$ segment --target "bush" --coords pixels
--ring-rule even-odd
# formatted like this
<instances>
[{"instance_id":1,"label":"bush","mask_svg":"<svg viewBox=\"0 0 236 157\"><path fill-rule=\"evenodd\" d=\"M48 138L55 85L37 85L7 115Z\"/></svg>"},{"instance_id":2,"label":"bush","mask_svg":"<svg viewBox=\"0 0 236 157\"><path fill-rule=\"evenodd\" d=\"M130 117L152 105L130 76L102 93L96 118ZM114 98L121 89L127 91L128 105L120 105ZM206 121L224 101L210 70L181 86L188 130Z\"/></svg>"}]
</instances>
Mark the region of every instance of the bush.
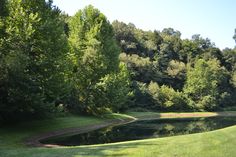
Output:
<instances>
[{"instance_id":1,"label":"bush","mask_svg":"<svg viewBox=\"0 0 236 157\"><path fill-rule=\"evenodd\" d=\"M217 106L216 101L216 99L210 95L209 95L202 97L202 99L195 105L199 108L197 109L211 111Z\"/></svg>"},{"instance_id":2,"label":"bush","mask_svg":"<svg viewBox=\"0 0 236 157\"><path fill-rule=\"evenodd\" d=\"M172 88L164 85L160 87L157 83L151 82L148 87L148 91L151 96L152 96L154 107L156 109L161 108L159 109L172 110L189 110L189 106L187 106L187 99L183 93L178 91L176 91Z\"/></svg>"},{"instance_id":3,"label":"bush","mask_svg":"<svg viewBox=\"0 0 236 157\"><path fill-rule=\"evenodd\" d=\"M130 108L139 108L152 109L153 103L152 98L148 91L147 85L146 84L141 82L133 81L132 86L132 87L134 90L134 99L135 99L133 104L128 107Z\"/></svg>"}]
</instances>

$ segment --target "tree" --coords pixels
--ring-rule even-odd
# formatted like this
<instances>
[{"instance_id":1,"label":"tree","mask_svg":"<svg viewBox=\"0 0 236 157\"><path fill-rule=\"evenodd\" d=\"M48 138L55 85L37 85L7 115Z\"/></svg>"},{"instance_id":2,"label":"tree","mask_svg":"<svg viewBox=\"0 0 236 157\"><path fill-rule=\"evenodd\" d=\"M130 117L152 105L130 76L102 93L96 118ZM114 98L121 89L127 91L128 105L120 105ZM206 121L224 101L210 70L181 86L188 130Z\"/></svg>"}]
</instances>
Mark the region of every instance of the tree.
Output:
<instances>
[{"instance_id":1,"label":"tree","mask_svg":"<svg viewBox=\"0 0 236 157\"><path fill-rule=\"evenodd\" d=\"M1 115L1 109L3 109L3 107L1 106L6 105L2 103L5 103L4 100L7 95L7 94L6 90L4 86L5 86L7 73L6 70L6 65L4 61L4 55L3 50L4 50L3 46L4 46L3 42L5 37L6 37L5 31L6 29L5 22L7 14L7 5L6 0L0 0L0 122L3 121L3 117Z\"/></svg>"},{"instance_id":2,"label":"tree","mask_svg":"<svg viewBox=\"0 0 236 157\"><path fill-rule=\"evenodd\" d=\"M114 84L118 84L119 80L125 84L119 86L126 89L128 85L125 81L121 81L127 76L122 76L124 72L122 69L119 69L119 57L120 50L116 43L112 26L103 14L97 9L90 5L79 11L71 19L69 25L70 29L69 40L71 47L70 57L74 64L74 88L78 91L77 98L80 105L76 104L73 108L77 107L80 112L90 113L94 114L98 114L108 108L114 109L110 106L119 104L115 100L119 96L123 100L125 95L116 90L111 93L111 89L117 89ZM121 106L126 101L119 101ZM127 90L122 91L127 94L126 92ZM120 107L115 108L114 106L115 110ZM114 96L115 93L117 96Z\"/></svg>"},{"instance_id":3,"label":"tree","mask_svg":"<svg viewBox=\"0 0 236 157\"><path fill-rule=\"evenodd\" d=\"M206 61L202 59L198 59L195 64L194 67L188 67L187 74L187 80L184 89L184 91L188 96L190 98L197 104L194 108L200 109L211 110L216 108L219 104L217 103L217 99L220 95L219 87L222 81L224 80L226 72L224 68L220 66L220 64L218 60L214 59L207 61Z\"/></svg>"},{"instance_id":4,"label":"tree","mask_svg":"<svg viewBox=\"0 0 236 157\"><path fill-rule=\"evenodd\" d=\"M64 94L64 76L65 72L63 58L64 60L67 49L67 40L64 31L63 22L59 19L60 11L52 6L52 1L45 2L44 0L9 0L7 5L9 11L5 21L6 34L3 40L3 45L1 53L1 58L4 65L3 71L5 75L1 82L5 82L1 86L1 91L5 94L1 94L0 115L5 119L19 119L24 116L33 115L44 115L44 113L53 111L54 103L56 99L60 99Z\"/></svg>"},{"instance_id":5,"label":"tree","mask_svg":"<svg viewBox=\"0 0 236 157\"><path fill-rule=\"evenodd\" d=\"M211 43L210 39L207 38L205 39L200 36L200 34L196 34L192 36L192 39L187 39L183 40L181 50L179 51L180 55L180 60L186 63L191 63L195 62L195 59L198 58L206 58L204 59L212 58L217 57L215 58L221 59L220 49L213 47L215 46L214 43Z\"/></svg>"},{"instance_id":6,"label":"tree","mask_svg":"<svg viewBox=\"0 0 236 157\"><path fill-rule=\"evenodd\" d=\"M157 63L154 61L152 62L149 57L141 57L135 54L129 55L124 54L126 53L121 53L120 56L120 60L129 66L128 67L128 68L131 74L132 81L133 80L141 82L148 83L151 81L155 81L158 82L162 81L162 75L158 68L157 66L156 68Z\"/></svg>"},{"instance_id":7,"label":"tree","mask_svg":"<svg viewBox=\"0 0 236 157\"><path fill-rule=\"evenodd\" d=\"M196 43L197 44L199 49L204 50L209 49L207 48L211 48L215 46L213 42L212 44L209 38L203 39L205 38L202 38L200 34L196 34L192 36L192 41Z\"/></svg>"},{"instance_id":8,"label":"tree","mask_svg":"<svg viewBox=\"0 0 236 157\"><path fill-rule=\"evenodd\" d=\"M219 48L211 47L213 48L208 48L204 53L202 56L203 59L207 60L217 58L215 59L219 60L221 65L224 66L225 64L225 60L223 56L222 52Z\"/></svg>"},{"instance_id":9,"label":"tree","mask_svg":"<svg viewBox=\"0 0 236 157\"><path fill-rule=\"evenodd\" d=\"M168 68L167 66L167 71L166 71L168 75L169 77L170 75L170 83L173 88L182 89L184 85L184 83L186 79L186 65L182 62L177 61L175 60L171 60L169 63Z\"/></svg>"},{"instance_id":10,"label":"tree","mask_svg":"<svg viewBox=\"0 0 236 157\"><path fill-rule=\"evenodd\" d=\"M118 43L121 48L122 52L125 52L129 54L135 53L139 53L140 52L139 48L139 44L137 39L136 38L135 33L136 29L135 25L131 23L127 24L123 23L124 22L120 22L116 20L112 22L112 25L114 30L114 34L116 39Z\"/></svg>"},{"instance_id":11,"label":"tree","mask_svg":"<svg viewBox=\"0 0 236 157\"><path fill-rule=\"evenodd\" d=\"M236 69L236 49L231 49L227 48L223 50L222 55L223 53L223 58L225 61L224 66L230 71L234 70L235 67Z\"/></svg>"},{"instance_id":12,"label":"tree","mask_svg":"<svg viewBox=\"0 0 236 157\"><path fill-rule=\"evenodd\" d=\"M119 72L115 73L111 73L100 79L100 80L101 81L96 84L96 88L98 92L98 95L96 101L97 104L103 104L103 107L106 107L111 109L112 111L117 112L128 108L129 99L133 97L133 93L129 88L131 84L130 79L129 73L124 63L120 63L119 68Z\"/></svg>"},{"instance_id":13,"label":"tree","mask_svg":"<svg viewBox=\"0 0 236 157\"><path fill-rule=\"evenodd\" d=\"M163 41L163 39L160 34L161 33L156 30L154 30L153 35L152 34L151 39L154 43L156 47L157 51L160 51L160 46Z\"/></svg>"},{"instance_id":14,"label":"tree","mask_svg":"<svg viewBox=\"0 0 236 157\"><path fill-rule=\"evenodd\" d=\"M163 71L166 70L168 65L171 60L179 60L179 52L181 48L182 42L180 38L181 35L179 31L175 31L174 29L170 28L165 28L161 33L163 40L162 44L160 46L160 52L157 57L159 63L161 68Z\"/></svg>"},{"instance_id":15,"label":"tree","mask_svg":"<svg viewBox=\"0 0 236 157\"><path fill-rule=\"evenodd\" d=\"M114 30L114 34L117 40L120 41L124 40L127 41L131 41L135 42L136 40L134 36L134 30L137 28L132 24L126 24L122 22L120 22L116 20L114 21L113 21L112 25Z\"/></svg>"},{"instance_id":16,"label":"tree","mask_svg":"<svg viewBox=\"0 0 236 157\"><path fill-rule=\"evenodd\" d=\"M0 0L0 37L2 38L4 35L5 27L4 29L5 25L5 23L4 25L5 21L5 17L6 17L8 13L7 6L7 0Z\"/></svg>"},{"instance_id":17,"label":"tree","mask_svg":"<svg viewBox=\"0 0 236 157\"><path fill-rule=\"evenodd\" d=\"M153 109L159 110L157 109L168 110L186 110L188 109L185 98L182 92L176 91L172 88L165 85L164 85L160 87L157 83L151 81L148 87L148 91L152 97L153 99Z\"/></svg>"},{"instance_id":18,"label":"tree","mask_svg":"<svg viewBox=\"0 0 236 157\"><path fill-rule=\"evenodd\" d=\"M236 28L235 31L233 38L235 41L236 43Z\"/></svg>"}]
</instances>

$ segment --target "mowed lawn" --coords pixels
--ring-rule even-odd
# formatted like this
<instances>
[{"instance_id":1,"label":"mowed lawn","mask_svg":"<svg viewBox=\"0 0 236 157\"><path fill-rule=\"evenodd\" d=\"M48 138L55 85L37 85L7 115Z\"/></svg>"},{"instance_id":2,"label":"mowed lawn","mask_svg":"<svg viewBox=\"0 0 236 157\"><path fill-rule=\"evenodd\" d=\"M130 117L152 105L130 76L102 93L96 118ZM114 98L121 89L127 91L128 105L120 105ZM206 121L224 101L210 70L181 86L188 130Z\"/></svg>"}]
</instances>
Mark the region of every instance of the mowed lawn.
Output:
<instances>
[{"instance_id":1,"label":"mowed lawn","mask_svg":"<svg viewBox=\"0 0 236 157\"><path fill-rule=\"evenodd\" d=\"M131 117L123 115L113 115L108 118L98 118L90 117L72 116L64 118L59 118L46 121L37 121L21 124L17 126L1 128L0 131L0 157L79 157L83 156L90 157L106 157L110 156L121 157L236 157L236 126L226 128L214 131L202 133L153 139L123 142L111 144L87 146L66 147L54 148L45 148L27 147L21 142L28 137L41 133L65 128L80 127L93 124L95 125L103 123L109 119L127 119ZM137 117L144 117L147 113L131 113L130 115ZM157 116L164 114L153 114ZM230 115L236 114L231 112ZM152 113L148 113L149 117Z\"/></svg>"}]
</instances>

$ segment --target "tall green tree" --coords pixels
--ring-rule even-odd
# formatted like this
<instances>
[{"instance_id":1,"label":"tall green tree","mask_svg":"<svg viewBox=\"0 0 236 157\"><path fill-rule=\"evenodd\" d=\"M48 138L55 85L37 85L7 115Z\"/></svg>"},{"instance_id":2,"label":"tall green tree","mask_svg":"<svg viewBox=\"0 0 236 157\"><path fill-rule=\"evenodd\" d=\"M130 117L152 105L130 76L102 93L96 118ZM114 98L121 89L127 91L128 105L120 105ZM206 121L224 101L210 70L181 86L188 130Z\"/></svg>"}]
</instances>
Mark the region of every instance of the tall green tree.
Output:
<instances>
[{"instance_id":1,"label":"tall green tree","mask_svg":"<svg viewBox=\"0 0 236 157\"><path fill-rule=\"evenodd\" d=\"M222 66L221 68L220 63L218 60L214 59L208 61L202 60L204 59L201 59L197 60L194 66L195 67L188 67L187 74L187 80L184 88L184 92L188 95L189 98L195 102L195 106L192 106L193 108L207 110L211 110L215 108L219 105L217 101L217 100L221 93L220 92L219 87L222 82L225 78L225 75L226 71Z\"/></svg>"},{"instance_id":2,"label":"tall green tree","mask_svg":"<svg viewBox=\"0 0 236 157\"><path fill-rule=\"evenodd\" d=\"M181 50L179 51L181 60L186 63L194 63L196 58L204 58L206 59L215 57L219 59L222 59L219 57L221 57L219 53L219 49L215 48L213 43L207 38L205 39L200 36L200 34L196 34L192 36L192 39L187 39L183 40Z\"/></svg>"},{"instance_id":3,"label":"tall green tree","mask_svg":"<svg viewBox=\"0 0 236 157\"><path fill-rule=\"evenodd\" d=\"M5 27L4 29L5 25L4 27L5 16L6 17L8 13L7 8L7 0L0 0L0 37L2 38L4 34L4 31Z\"/></svg>"},{"instance_id":4,"label":"tall green tree","mask_svg":"<svg viewBox=\"0 0 236 157\"><path fill-rule=\"evenodd\" d=\"M222 53L224 61L224 66L230 71L234 70L235 68L236 70L236 49L231 49L227 48L223 50Z\"/></svg>"},{"instance_id":5,"label":"tall green tree","mask_svg":"<svg viewBox=\"0 0 236 157\"><path fill-rule=\"evenodd\" d=\"M4 61L4 56L3 49L4 51L3 44L4 38L6 37L5 30L6 30L5 23L6 18L7 14L7 5L6 0L0 0L0 111L4 102L4 97L8 96L7 95L7 93L5 87L4 88L6 81L6 74L7 76L6 69L6 65ZM3 119L0 112L0 122L4 120Z\"/></svg>"},{"instance_id":6,"label":"tall green tree","mask_svg":"<svg viewBox=\"0 0 236 157\"><path fill-rule=\"evenodd\" d=\"M45 113L53 110L55 100L58 99L64 95L63 91L65 70L64 67L65 63L63 63L67 49L67 40L64 31L63 22L59 19L60 12L58 9L52 6L52 1L36 0L9 0L7 7L9 11L5 22L6 34L3 40L1 55L5 67L4 70L5 76L3 79L4 84L1 84L1 91L6 94L0 96L1 97L0 110L0 114L3 119L19 118L19 117L31 115L43 115Z\"/></svg>"},{"instance_id":7,"label":"tall green tree","mask_svg":"<svg viewBox=\"0 0 236 157\"><path fill-rule=\"evenodd\" d=\"M171 60L177 60L179 59L179 55L178 52L180 51L182 43L180 38L181 34L179 31L175 31L174 29L170 28L166 28L161 32L162 38L163 36L163 41L161 45L160 46L160 52L158 56L157 55L158 62L160 66L163 71L166 70L168 65Z\"/></svg>"},{"instance_id":8,"label":"tall green tree","mask_svg":"<svg viewBox=\"0 0 236 157\"><path fill-rule=\"evenodd\" d=\"M125 77L121 76L120 72L123 73L125 71L119 68L119 57L120 50L116 43L112 26L103 14L97 9L90 5L84 9L77 12L71 19L69 24L70 30L69 40L71 47L71 54L70 52L71 59L74 64L74 87L76 91L78 91L77 95L80 105L76 103L73 108L77 107L82 112L97 114L104 111L106 108L111 109L116 108L111 106L119 103L114 103L115 99L119 96L124 97L117 89L118 88L113 85L118 83L120 78L121 80ZM126 88L127 84L123 81L120 81L125 83L118 85L122 88ZM120 99L119 105L125 104L125 99L121 98ZM108 87L114 89L113 93ZM124 90L125 93L128 90ZM114 96L115 93L118 96Z\"/></svg>"},{"instance_id":9,"label":"tall green tree","mask_svg":"<svg viewBox=\"0 0 236 157\"><path fill-rule=\"evenodd\" d=\"M133 53L139 51L137 50L138 42L135 36L135 32L136 28L134 24L128 23L130 24L126 24L122 22L115 20L112 24L114 30L114 34L116 39L118 43L121 48L122 51L128 53Z\"/></svg>"}]
</instances>

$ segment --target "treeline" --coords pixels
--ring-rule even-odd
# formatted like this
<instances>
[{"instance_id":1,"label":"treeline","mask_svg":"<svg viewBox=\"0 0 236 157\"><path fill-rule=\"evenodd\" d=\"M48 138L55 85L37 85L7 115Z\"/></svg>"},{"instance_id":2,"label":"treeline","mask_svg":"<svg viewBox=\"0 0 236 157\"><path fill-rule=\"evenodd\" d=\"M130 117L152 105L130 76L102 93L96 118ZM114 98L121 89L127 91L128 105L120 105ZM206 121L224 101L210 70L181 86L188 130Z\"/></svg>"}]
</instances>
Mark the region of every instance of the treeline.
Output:
<instances>
[{"instance_id":1,"label":"treeline","mask_svg":"<svg viewBox=\"0 0 236 157\"><path fill-rule=\"evenodd\" d=\"M180 32L171 28L167 28L160 31L144 31L135 27L135 25L130 23L126 24L115 20L112 24L115 32L115 36L123 52L120 56L120 60L126 63L131 74L132 80L132 88L134 92L135 101L131 108L151 109L160 111L174 111L178 110L183 111L191 110L192 111L201 111L205 110L209 111L235 107L236 97L235 79L236 75L236 48L232 49L227 48L222 51L213 44L208 38L204 39L198 34L192 36L192 39L186 39L182 40ZM234 35L234 39L236 40L236 35Z\"/></svg>"},{"instance_id":2,"label":"treeline","mask_svg":"<svg viewBox=\"0 0 236 157\"><path fill-rule=\"evenodd\" d=\"M0 122L14 121L34 117L43 117L60 112L69 112L98 115L107 112L119 112L128 109L156 110L161 111L169 110L173 111L178 110L184 111L191 110L215 110L235 105L236 69L236 49L226 49L222 51L215 47L209 39L204 39L195 34L192 39L182 40L180 32L170 28L159 31L144 31L137 28L132 24L115 21L111 24L103 14L92 6L88 6L71 17L61 12L51 1L37 0L0 0Z\"/></svg>"},{"instance_id":3,"label":"treeline","mask_svg":"<svg viewBox=\"0 0 236 157\"><path fill-rule=\"evenodd\" d=\"M60 10L56 7L52 5L52 1L36 0L1 0L0 19L0 104L0 121L4 122L18 120L33 117L43 117L59 111L67 111L81 113L98 115L104 112L116 112L124 108L125 104L128 103L128 99L131 94L129 74L125 65L119 61L119 56L120 50L115 40L112 26L103 14L91 6L77 12L76 15L68 19L66 15L61 14Z\"/></svg>"}]
</instances>

